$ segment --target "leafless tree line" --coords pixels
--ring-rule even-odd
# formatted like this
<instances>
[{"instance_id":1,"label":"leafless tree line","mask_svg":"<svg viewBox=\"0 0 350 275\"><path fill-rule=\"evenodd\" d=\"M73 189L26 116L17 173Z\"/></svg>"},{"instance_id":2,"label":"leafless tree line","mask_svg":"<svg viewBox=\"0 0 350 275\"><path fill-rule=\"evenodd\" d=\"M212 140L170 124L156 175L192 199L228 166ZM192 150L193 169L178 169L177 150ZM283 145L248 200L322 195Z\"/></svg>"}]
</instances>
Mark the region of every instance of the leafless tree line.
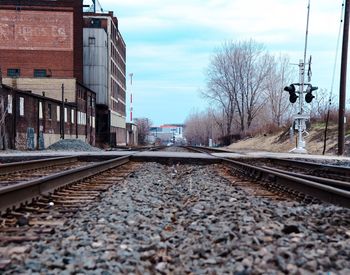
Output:
<instances>
[{"instance_id":1,"label":"leafless tree line","mask_svg":"<svg viewBox=\"0 0 350 275\"><path fill-rule=\"evenodd\" d=\"M213 55L207 71L207 89L201 92L212 106L203 112L190 115L185 123L186 124L185 135L188 141L199 144L208 144L208 139L212 138L217 143L229 143L237 136L244 136L259 129L270 127L280 128L287 123L296 112L295 107L289 101L289 95L282 89L293 82L297 82L298 75L296 71L297 67L291 65L288 56L274 56L267 52L262 44L251 40L240 42L227 42ZM318 102L318 112L324 111L326 104L323 96L323 102Z\"/></svg>"},{"instance_id":2,"label":"leafless tree line","mask_svg":"<svg viewBox=\"0 0 350 275\"><path fill-rule=\"evenodd\" d=\"M145 145L147 142L146 138L149 133L150 129L150 128L152 125L152 121L148 118L136 118L135 121L134 121L137 126L138 130L138 144L141 145Z\"/></svg>"}]
</instances>

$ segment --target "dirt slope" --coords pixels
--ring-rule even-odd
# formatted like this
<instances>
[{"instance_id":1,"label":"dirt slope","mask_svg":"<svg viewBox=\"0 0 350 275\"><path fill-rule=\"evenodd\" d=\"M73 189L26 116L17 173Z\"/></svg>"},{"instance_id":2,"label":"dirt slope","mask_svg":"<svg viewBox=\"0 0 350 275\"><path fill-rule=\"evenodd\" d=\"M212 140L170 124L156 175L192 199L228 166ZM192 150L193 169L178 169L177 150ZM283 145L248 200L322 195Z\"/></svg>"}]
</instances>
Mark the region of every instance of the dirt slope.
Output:
<instances>
[{"instance_id":1,"label":"dirt slope","mask_svg":"<svg viewBox=\"0 0 350 275\"><path fill-rule=\"evenodd\" d=\"M276 133L269 135L266 134L257 136L250 138L234 143L227 147L232 150L255 150L275 152L287 152L295 148L296 144L296 137L297 133L295 133L293 139L291 139L289 133L289 129ZM322 155L323 150L324 136L324 124L315 124L311 129L308 136L305 137L306 143L306 148L310 154ZM327 138L326 155L336 155L337 151L337 145L338 141L337 132L337 126L331 126L328 131ZM346 137L345 148L345 156L350 156L350 137L349 130Z\"/></svg>"}]
</instances>

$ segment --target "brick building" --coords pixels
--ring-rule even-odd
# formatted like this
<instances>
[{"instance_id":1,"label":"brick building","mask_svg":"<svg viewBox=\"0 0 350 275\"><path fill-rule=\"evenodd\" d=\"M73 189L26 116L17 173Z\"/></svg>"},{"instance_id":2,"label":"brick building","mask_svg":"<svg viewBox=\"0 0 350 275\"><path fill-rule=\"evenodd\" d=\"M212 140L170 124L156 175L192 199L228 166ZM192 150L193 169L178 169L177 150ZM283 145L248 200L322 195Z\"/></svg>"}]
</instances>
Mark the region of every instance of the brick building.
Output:
<instances>
[{"instance_id":1,"label":"brick building","mask_svg":"<svg viewBox=\"0 0 350 275\"><path fill-rule=\"evenodd\" d=\"M83 38L82 23L82 1L66 0L60 0L56 1L44 0L33 1L29 0L2 0L0 3L0 33L1 65L4 76L23 78L74 78L82 83L83 79L83 63L82 42Z\"/></svg>"},{"instance_id":2,"label":"brick building","mask_svg":"<svg viewBox=\"0 0 350 275\"><path fill-rule=\"evenodd\" d=\"M18 93L22 90L27 90L41 96L45 93L45 101L52 99L70 106L75 106L75 111L68 114L67 119L70 115L76 124L72 129L73 136L93 144L95 143L95 111L96 97L95 93L83 84L83 0L35 0L0 0L0 68L3 73L3 83ZM46 146L58 140L63 132L62 128L59 134L56 126L49 130L55 133L45 142ZM38 98L31 94L27 101L33 100L40 103ZM22 125L33 123L28 120Z\"/></svg>"},{"instance_id":3,"label":"brick building","mask_svg":"<svg viewBox=\"0 0 350 275\"><path fill-rule=\"evenodd\" d=\"M118 27L118 22L117 18L113 16L113 12L107 13L84 13L84 25L83 36L84 40L83 44L84 50L84 83L96 92L97 100L97 120L96 124L97 130L97 143L102 144L110 144L111 146L122 145L126 145L127 140L126 117L126 46Z\"/></svg>"},{"instance_id":4,"label":"brick building","mask_svg":"<svg viewBox=\"0 0 350 275\"><path fill-rule=\"evenodd\" d=\"M45 96L45 94L39 95L26 91L16 89L0 83L0 149L43 149L61 138L61 137L75 139L77 138L85 140L91 144L95 144L95 134L94 123L87 124L88 116L82 114L88 114L95 117L94 109L89 103L84 100L78 99L77 103L65 102L63 105L62 102ZM84 98L94 97L95 93L81 86L80 93Z\"/></svg>"}]
</instances>

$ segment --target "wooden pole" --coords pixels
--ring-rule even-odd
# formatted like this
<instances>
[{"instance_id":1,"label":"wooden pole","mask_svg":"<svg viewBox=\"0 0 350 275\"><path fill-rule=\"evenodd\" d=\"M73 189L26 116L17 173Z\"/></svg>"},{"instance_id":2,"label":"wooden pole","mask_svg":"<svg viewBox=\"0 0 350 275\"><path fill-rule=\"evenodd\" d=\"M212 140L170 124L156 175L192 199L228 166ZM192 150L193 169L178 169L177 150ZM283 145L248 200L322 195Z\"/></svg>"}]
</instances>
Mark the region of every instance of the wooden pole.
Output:
<instances>
[{"instance_id":1,"label":"wooden pole","mask_svg":"<svg viewBox=\"0 0 350 275\"><path fill-rule=\"evenodd\" d=\"M343 28L343 37L342 50L341 67L340 86L339 105L338 138L338 155L344 155L345 133L345 116L346 94L346 82L347 70L348 48L349 26L349 5L350 0L346 0L345 3L344 25Z\"/></svg>"}]
</instances>

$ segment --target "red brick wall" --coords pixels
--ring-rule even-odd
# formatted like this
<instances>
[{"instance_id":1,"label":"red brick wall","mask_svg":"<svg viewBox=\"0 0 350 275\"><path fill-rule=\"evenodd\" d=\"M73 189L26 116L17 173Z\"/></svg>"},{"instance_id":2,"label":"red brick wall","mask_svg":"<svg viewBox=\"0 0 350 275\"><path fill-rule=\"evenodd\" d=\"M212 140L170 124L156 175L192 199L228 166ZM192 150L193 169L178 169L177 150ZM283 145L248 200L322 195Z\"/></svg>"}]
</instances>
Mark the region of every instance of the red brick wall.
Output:
<instances>
[{"instance_id":1,"label":"red brick wall","mask_svg":"<svg viewBox=\"0 0 350 275\"><path fill-rule=\"evenodd\" d=\"M22 77L33 77L33 69L46 69L49 74L53 77L75 77L79 81L83 81L83 42L82 1L74 0L42 1L32 1L0 0L0 10L4 13L2 17L3 23L2 28L10 34L10 30L11 26L6 26L4 17L8 16L11 22L14 12L24 17L30 18L32 13L33 22L27 19L29 34L33 37L25 46L19 47L14 44L10 37L5 38L1 36L0 51L0 66L5 76L8 68L20 68ZM58 41L53 33L62 33L59 26L63 27L68 39L71 43L65 43ZM54 20L48 20L48 26L45 26L45 17L55 17L60 18L58 26L54 26ZM25 26L18 23L15 32L21 32L26 31ZM73 21L73 26L63 23L65 17ZM50 28L57 28L50 33ZM16 36L23 37L22 33ZM46 39L52 39L51 43ZM37 43L42 39L41 43ZM29 49L32 45L33 49ZM8 15L5 15L7 10Z\"/></svg>"},{"instance_id":2,"label":"red brick wall","mask_svg":"<svg viewBox=\"0 0 350 275\"><path fill-rule=\"evenodd\" d=\"M7 76L7 68L19 68L20 70L21 77L34 77L34 69L46 69L49 75L51 72L51 76L56 78L63 77L71 78L74 77L73 64L73 52L69 52L41 51L35 51L13 50L0 50L0 65L4 76Z\"/></svg>"}]
</instances>

